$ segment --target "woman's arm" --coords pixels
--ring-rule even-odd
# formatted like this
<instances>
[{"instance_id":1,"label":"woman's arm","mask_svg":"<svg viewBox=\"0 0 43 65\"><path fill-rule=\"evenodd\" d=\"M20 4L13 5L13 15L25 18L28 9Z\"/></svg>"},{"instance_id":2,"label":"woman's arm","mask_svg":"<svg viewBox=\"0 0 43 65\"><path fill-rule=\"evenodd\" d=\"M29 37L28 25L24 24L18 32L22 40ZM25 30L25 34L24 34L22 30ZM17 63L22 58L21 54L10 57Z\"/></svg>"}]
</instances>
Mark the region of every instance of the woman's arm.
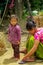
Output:
<instances>
[{"instance_id":1,"label":"woman's arm","mask_svg":"<svg viewBox=\"0 0 43 65\"><path fill-rule=\"evenodd\" d=\"M34 54L35 50L36 51L39 44L39 40L35 40L34 43L34 44L31 50L24 56L22 60L24 60L28 57L29 57Z\"/></svg>"}]
</instances>

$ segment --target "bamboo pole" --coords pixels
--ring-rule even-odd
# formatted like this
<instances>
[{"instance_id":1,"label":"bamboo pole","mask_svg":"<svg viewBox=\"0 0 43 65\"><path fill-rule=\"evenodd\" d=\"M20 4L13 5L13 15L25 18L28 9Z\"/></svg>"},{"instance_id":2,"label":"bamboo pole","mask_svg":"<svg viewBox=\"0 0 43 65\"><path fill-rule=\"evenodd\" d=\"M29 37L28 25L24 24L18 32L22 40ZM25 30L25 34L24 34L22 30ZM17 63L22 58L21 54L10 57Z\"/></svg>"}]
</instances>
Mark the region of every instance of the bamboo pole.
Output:
<instances>
[{"instance_id":1,"label":"bamboo pole","mask_svg":"<svg viewBox=\"0 0 43 65\"><path fill-rule=\"evenodd\" d=\"M10 0L7 0L7 1L4 12L0 23L0 25L3 21L4 16L7 8L8 2Z\"/></svg>"}]
</instances>

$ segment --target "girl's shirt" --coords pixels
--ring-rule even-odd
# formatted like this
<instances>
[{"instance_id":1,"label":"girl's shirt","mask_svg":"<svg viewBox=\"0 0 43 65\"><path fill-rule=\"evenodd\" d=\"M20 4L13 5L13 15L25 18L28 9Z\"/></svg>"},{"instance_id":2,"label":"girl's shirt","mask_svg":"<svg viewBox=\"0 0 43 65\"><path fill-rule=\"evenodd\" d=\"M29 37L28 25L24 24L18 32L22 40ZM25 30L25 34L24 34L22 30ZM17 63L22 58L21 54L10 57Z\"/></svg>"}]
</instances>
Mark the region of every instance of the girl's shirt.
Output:
<instances>
[{"instance_id":1,"label":"girl's shirt","mask_svg":"<svg viewBox=\"0 0 43 65\"><path fill-rule=\"evenodd\" d=\"M43 42L43 28L39 28L35 34L34 36L35 40L39 40L42 44Z\"/></svg>"},{"instance_id":2,"label":"girl's shirt","mask_svg":"<svg viewBox=\"0 0 43 65\"><path fill-rule=\"evenodd\" d=\"M14 25L9 25L8 34L8 39L12 44L16 44L18 43L16 42L21 40L21 30L19 25L13 26Z\"/></svg>"}]
</instances>

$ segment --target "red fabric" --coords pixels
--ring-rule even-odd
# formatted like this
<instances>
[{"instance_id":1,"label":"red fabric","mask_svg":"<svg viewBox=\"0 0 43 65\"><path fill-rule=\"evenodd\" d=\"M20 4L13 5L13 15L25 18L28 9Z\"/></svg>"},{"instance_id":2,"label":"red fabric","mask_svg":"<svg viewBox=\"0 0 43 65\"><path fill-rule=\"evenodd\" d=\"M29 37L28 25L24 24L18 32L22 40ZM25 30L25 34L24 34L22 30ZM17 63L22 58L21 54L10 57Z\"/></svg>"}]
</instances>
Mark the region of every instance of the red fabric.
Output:
<instances>
[{"instance_id":1,"label":"red fabric","mask_svg":"<svg viewBox=\"0 0 43 65\"><path fill-rule=\"evenodd\" d=\"M9 6L10 9L14 7L14 0L12 0L10 5Z\"/></svg>"}]
</instances>

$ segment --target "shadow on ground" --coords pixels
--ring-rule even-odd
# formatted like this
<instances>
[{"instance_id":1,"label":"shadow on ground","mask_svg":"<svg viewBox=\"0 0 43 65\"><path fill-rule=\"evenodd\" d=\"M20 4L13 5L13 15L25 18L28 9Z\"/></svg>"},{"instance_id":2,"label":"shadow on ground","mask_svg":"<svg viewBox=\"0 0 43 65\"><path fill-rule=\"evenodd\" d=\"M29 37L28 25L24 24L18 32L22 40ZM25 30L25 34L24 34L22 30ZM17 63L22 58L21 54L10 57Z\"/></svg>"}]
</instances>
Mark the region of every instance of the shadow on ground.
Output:
<instances>
[{"instance_id":1,"label":"shadow on ground","mask_svg":"<svg viewBox=\"0 0 43 65\"><path fill-rule=\"evenodd\" d=\"M10 58L8 59L4 59L3 65L4 63L5 65L8 64L12 63L16 62L14 63L18 62L14 59Z\"/></svg>"},{"instance_id":2,"label":"shadow on ground","mask_svg":"<svg viewBox=\"0 0 43 65\"><path fill-rule=\"evenodd\" d=\"M6 65L12 63L17 63L17 61L13 58L14 59L8 58L10 59L4 59L4 60L3 64ZM35 64L39 65L37 64L43 64L43 61L41 60L37 60L34 62L28 62L24 64L27 65L37 65ZM20 65L22 65L21 63Z\"/></svg>"}]
</instances>

